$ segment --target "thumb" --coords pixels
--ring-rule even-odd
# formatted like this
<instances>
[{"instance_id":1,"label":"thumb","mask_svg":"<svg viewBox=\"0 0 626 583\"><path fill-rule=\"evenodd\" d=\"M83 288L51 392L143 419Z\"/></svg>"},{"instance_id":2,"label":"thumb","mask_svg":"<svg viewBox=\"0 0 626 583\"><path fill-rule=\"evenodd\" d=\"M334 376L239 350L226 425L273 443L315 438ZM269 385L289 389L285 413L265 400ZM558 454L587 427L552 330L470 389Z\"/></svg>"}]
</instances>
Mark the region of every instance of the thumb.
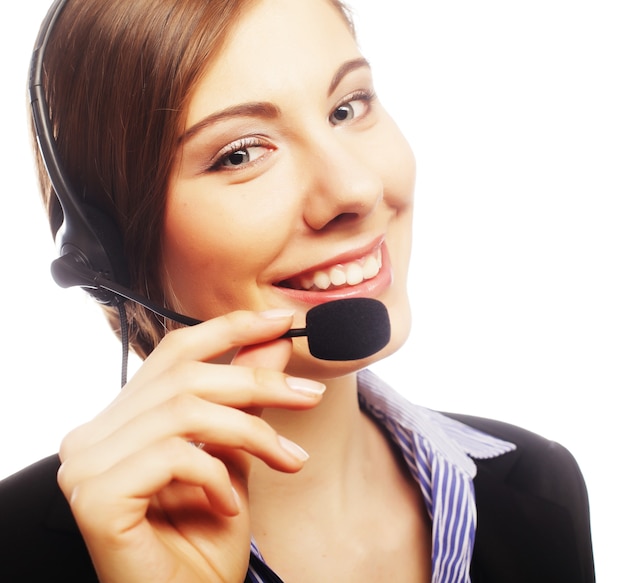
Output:
<instances>
[{"instance_id":1,"label":"thumb","mask_svg":"<svg viewBox=\"0 0 626 583\"><path fill-rule=\"evenodd\" d=\"M293 352L293 348L291 339L278 339L272 341L244 347L240 348L232 360L231 364L241 366L245 366L253 368L265 368L279 371L283 371L287 365ZM262 408L254 408L247 411L251 413L260 416L262 412Z\"/></svg>"},{"instance_id":2,"label":"thumb","mask_svg":"<svg viewBox=\"0 0 626 583\"><path fill-rule=\"evenodd\" d=\"M278 339L267 342L253 345L245 346L239 349L232 360L231 364L240 366L244 366L254 368L264 368L281 371L286 367L291 357L293 349L291 339Z\"/></svg>"}]
</instances>

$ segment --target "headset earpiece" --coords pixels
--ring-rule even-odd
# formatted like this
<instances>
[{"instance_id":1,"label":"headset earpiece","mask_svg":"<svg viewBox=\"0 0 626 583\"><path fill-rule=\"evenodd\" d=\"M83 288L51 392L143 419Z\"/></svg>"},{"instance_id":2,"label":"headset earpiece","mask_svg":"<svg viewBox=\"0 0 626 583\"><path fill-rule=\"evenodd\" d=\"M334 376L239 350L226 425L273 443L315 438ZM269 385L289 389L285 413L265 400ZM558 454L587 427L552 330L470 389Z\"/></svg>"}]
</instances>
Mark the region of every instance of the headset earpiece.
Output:
<instances>
[{"instance_id":1,"label":"headset earpiece","mask_svg":"<svg viewBox=\"0 0 626 583\"><path fill-rule=\"evenodd\" d=\"M64 220L56 236L56 241L61 257L53 263L52 274L56 283L62 287L82 286L98 301L107 304L113 303L115 298L113 293L86 285L86 278L81 272L91 272L90 280L95 275L125 287L129 286L129 274L124 254L121 235L115 222L106 214L94 207L86 204L80 204L71 210L64 208ZM62 268L71 264L72 270Z\"/></svg>"}]
</instances>

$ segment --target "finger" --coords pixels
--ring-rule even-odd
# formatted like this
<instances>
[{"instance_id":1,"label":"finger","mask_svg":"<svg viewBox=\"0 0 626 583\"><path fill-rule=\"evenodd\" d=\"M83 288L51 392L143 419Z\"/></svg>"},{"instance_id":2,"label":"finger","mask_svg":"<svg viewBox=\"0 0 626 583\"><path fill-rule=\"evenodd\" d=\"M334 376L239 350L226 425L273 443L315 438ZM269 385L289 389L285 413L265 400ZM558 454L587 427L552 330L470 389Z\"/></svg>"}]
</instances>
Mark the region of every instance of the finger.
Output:
<instances>
[{"instance_id":1,"label":"finger","mask_svg":"<svg viewBox=\"0 0 626 583\"><path fill-rule=\"evenodd\" d=\"M167 368L174 362L185 360L209 361L232 350L243 346L263 343L277 338L287 331L293 320L291 311L273 310L265 312L236 311L200 324L196 326L175 330L167 334L146 361L147 367L142 367L138 373L140 378L144 375L154 375Z\"/></svg>"},{"instance_id":2,"label":"finger","mask_svg":"<svg viewBox=\"0 0 626 583\"><path fill-rule=\"evenodd\" d=\"M273 310L264 313L239 311L187 328L175 330L166 335L107 410L126 402L138 393L145 393L145 388L158 382L173 367L183 362L208 361L224 353L247 344L259 344L278 337L288 329L293 319L291 311Z\"/></svg>"},{"instance_id":3,"label":"finger","mask_svg":"<svg viewBox=\"0 0 626 583\"><path fill-rule=\"evenodd\" d=\"M149 391L144 391L140 394L128 395L117 403L124 403L123 415L133 416L148 408L153 407L179 394L190 393L209 401L238 408L244 408L254 406L272 406L290 408L305 408L311 405L309 398L318 398L326 387L321 383L293 377L264 366L245 366L241 363L267 362L272 368L282 366L291 354L289 339L264 344L260 347L248 347L241 351L242 357L237 357L232 365L217 365L200 362L186 362L177 364L166 371L151 384Z\"/></svg>"},{"instance_id":4,"label":"finger","mask_svg":"<svg viewBox=\"0 0 626 583\"><path fill-rule=\"evenodd\" d=\"M143 412L160 405L180 394L188 393L214 403L250 411L259 410L265 407L284 408L294 410L306 409L318 405L326 387L321 383L303 378L292 377L273 370L240 366L215 365L198 362L185 362L172 367L150 386L150 390L135 393L115 402L90 422L75 429L66 436L61 446L60 453L62 460L102 440ZM249 350L237 362L261 359L266 353L273 366L280 366L291 353L289 340L282 340Z\"/></svg>"},{"instance_id":5,"label":"finger","mask_svg":"<svg viewBox=\"0 0 626 583\"><path fill-rule=\"evenodd\" d=\"M234 492L227 470L222 462L179 438L170 438L154 444L119 461L105 472L78 482L72 481L70 469L64 464L60 467L58 479L61 488L70 501L73 511L98 532L112 528L121 533L130 530L144 519L151 498L175 480L190 485L202 488L213 511L229 516L236 516L240 511L240 501Z\"/></svg>"},{"instance_id":6,"label":"finger","mask_svg":"<svg viewBox=\"0 0 626 583\"><path fill-rule=\"evenodd\" d=\"M237 353L233 359L232 364L251 368L264 366L262 370L271 369L281 371L286 367L292 354L293 350L292 341L287 339L282 339L255 345L242 347ZM258 403L248 405L246 410L251 413L260 416L264 406L276 406L269 403ZM289 381L294 379L287 379L287 385ZM295 386L291 384L292 389Z\"/></svg>"},{"instance_id":7,"label":"finger","mask_svg":"<svg viewBox=\"0 0 626 583\"><path fill-rule=\"evenodd\" d=\"M66 458L70 480L78 482L106 471L124 459L143 449L149 448L155 443L174 437L207 444L207 450L211 447L245 451L262 460L274 469L287 472L299 471L308 456L294 444L279 436L273 428L257 416L232 408L207 402L192 395L180 395L134 418L101 441Z\"/></svg>"}]
</instances>

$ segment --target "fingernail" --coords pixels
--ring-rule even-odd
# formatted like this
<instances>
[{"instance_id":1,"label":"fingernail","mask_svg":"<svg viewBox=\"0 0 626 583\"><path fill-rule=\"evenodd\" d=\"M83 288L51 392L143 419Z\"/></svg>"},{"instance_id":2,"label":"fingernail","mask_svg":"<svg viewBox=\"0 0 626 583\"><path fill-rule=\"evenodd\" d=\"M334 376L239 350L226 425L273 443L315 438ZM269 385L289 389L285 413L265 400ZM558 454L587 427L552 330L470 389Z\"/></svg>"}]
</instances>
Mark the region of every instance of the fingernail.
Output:
<instances>
[{"instance_id":1,"label":"fingernail","mask_svg":"<svg viewBox=\"0 0 626 583\"><path fill-rule=\"evenodd\" d=\"M260 312L259 313L260 316L266 319L279 319L284 318L291 317L295 314L295 310L283 309L273 309Z\"/></svg>"},{"instance_id":2,"label":"fingernail","mask_svg":"<svg viewBox=\"0 0 626 583\"><path fill-rule=\"evenodd\" d=\"M307 461L309 458L309 454L303 449L298 445L284 437L279 435L278 440L282 448L293 456L300 461Z\"/></svg>"},{"instance_id":3,"label":"fingernail","mask_svg":"<svg viewBox=\"0 0 626 583\"><path fill-rule=\"evenodd\" d=\"M289 388L297 392L315 396L323 394L327 387L322 383L305 378L295 377L287 377L285 381Z\"/></svg>"}]
</instances>

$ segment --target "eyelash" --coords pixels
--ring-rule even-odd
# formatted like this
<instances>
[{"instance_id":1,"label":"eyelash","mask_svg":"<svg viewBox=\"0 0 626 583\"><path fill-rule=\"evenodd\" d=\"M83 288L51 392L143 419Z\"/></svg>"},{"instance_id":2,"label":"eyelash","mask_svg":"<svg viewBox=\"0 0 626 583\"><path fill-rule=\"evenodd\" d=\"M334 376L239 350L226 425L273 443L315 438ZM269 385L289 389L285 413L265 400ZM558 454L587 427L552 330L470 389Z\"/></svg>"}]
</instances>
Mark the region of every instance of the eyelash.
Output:
<instances>
[{"instance_id":1,"label":"eyelash","mask_svg":"<svg viewBox=\"0 0 626 583\"><path fill-rule=\"evenodd\" d=\"M213 161L209 164L208 169L209 172L215 172L229 169L223 165L228 158L228 157L240 151L248 150L256 147L260 147L268 149L273 149L271 145L257 137L245 137L229 144L218 152ZM256 159L245 164L246 166L256 161Z\"/></svg>"},{"instance_id":2,"label":"eyelash","mask_svg":"<svg viewBox=\"0 0 626 583\"><path fill-rule=\"evenodd\" d=\"M208 165L207 172L217 172L229 169L224 164L228 157L240 151L245 151L257 147L273 149L268 143L256 137L246 137L233 142L218 152L213 161ZM376 98L375 92L371 90L358 90L344 98L333 110L331 116L341 108L346 106L354 102L359 101L365 103L365 112L360 115L356 118L358 120L369 112L372 103ZM241 165L247 167L251 164L254 164L258 158ZM334 125L339 125L345 121L341 120ZM344 122L349 123L353 119ZM262 154L259 158L263 158ZM234 170L238 169L235 166Z\"/></svg>"}]
</instances>

